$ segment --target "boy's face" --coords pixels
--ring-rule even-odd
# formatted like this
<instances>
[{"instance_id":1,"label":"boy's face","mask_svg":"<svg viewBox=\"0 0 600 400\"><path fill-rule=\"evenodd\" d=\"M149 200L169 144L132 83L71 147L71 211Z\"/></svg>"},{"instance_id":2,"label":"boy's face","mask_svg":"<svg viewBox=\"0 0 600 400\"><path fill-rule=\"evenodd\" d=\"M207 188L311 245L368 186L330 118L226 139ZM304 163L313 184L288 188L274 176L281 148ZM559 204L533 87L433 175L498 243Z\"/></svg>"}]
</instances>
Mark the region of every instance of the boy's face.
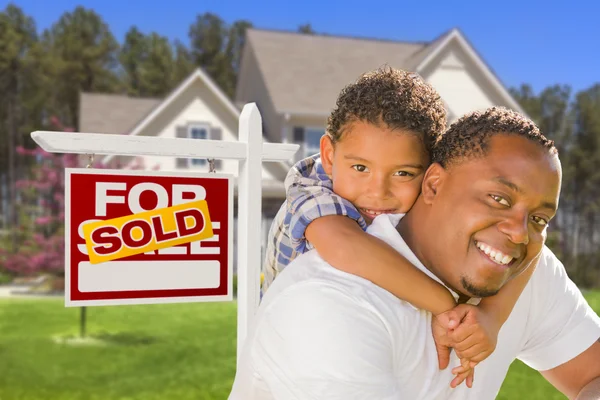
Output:
<instances>
[{"instance_id":1,"label":"boy's face","mask_svg":"<svg viewBox=\"0 0 600 400\"><path fill-rule=\"evenodd\" d=\"M334 192L353 203L359 210L368 224L380 213L405 213L411 208L420 192L422 179L429 162L423 143L411 132L390 129L384 126L380 126L358 121L347 125L341 138L334 146L326 134L321 140L321 158L325 170L332 178Z\"/></svg>"}]
</instances>

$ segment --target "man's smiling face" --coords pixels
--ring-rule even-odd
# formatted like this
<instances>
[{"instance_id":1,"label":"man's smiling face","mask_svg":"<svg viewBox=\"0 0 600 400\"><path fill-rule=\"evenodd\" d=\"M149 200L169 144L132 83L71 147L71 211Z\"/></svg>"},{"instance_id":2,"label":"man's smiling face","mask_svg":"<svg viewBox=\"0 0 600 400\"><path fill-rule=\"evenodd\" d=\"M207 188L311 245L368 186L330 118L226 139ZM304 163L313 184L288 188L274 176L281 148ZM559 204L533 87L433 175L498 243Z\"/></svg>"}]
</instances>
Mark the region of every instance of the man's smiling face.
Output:
<instances>
[{"instance_id":1,"label":"man's smiling face","mask_svg":"<svg viewBox=\"0 0 600 400\"><path fill-rule=\"evenodd\" d=\"M421 256L428 267L451 288L469 296L483 297L494 295L512 278L527 268L542 249L547 235L547 223L554 217L558 204L561 181L561 167L557 156L538 144L526 138L513 135L498 134L489 139L487 154L481 157L460 161L446 169L435 163L426 174L423 193L428 213L429 229L436 228L425 243L419 243Z\"/></svg>"}]
</instances>

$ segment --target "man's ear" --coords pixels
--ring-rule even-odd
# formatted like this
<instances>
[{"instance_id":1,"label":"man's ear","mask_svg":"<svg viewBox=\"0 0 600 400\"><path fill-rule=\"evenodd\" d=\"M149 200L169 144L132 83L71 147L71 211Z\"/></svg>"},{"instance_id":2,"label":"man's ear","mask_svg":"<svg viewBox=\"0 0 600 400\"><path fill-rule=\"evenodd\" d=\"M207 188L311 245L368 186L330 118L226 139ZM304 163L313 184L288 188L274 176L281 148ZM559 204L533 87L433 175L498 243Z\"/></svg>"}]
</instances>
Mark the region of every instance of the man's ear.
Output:
<instances>
[{"instance_id":1,"label":"man's ear","mask_svg":"<svg viewBox=\"0 0 600 400\"><path fill-rule=\"evenodd\" d=\"M425 204L431 204L434 200L438 193L439 189L440 189L447 174L447 171L438 163L432 163L426 171L424 178L422 182L422 197Z\"/></svg>"},{"instance_id":2,"label":"man's ear","mask_svg":"<svg viewBox=\"0 0 600 400\"><path fill-rule=\"evenodd\" d=\"M320 144L320 155L322 164L325 171L327 175L332 175L333 164L334 154L334 145L329 135L326 134L321 137Z\"/></svg>"}]
</instances>

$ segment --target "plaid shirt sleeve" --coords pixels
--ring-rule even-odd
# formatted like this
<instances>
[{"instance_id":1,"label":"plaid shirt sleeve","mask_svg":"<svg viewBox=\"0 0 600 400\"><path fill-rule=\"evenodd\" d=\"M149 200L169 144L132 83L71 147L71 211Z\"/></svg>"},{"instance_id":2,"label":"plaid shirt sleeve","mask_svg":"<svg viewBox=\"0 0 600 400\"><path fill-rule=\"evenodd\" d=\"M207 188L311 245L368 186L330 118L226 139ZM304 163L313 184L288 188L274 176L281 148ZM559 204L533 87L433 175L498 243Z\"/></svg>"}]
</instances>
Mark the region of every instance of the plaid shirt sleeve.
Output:
<instances>
[{"instance_id":1,"label":"plaid shirt sleeve","mask_svg":"<svg viewBox=\"0 0 600 400\"><path fill-rule=\"evenodd\" d=\"M365 220L351 202L334 193L331 179L324 171L318 154L300 161L292 167L285 180L287 203L287 215L289 222L289 232L291 243L294 249L301 253L310 250L313 246L305 239L305 231L310 222L320 217L330 215L343 215L355 220L364 231L367 227Z\"/></svg>"}]
</instances>

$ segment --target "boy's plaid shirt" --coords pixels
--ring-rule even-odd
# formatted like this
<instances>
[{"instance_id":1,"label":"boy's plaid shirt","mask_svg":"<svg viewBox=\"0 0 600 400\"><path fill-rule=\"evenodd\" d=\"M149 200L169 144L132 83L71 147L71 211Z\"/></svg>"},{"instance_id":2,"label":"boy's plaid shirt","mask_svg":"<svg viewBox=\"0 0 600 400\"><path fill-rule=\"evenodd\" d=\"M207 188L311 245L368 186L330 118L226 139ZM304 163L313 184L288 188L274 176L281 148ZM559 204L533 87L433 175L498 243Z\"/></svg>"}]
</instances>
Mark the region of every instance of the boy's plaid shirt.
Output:
<instances>
[{"instance_id":1,"label":"boy's plaid shirt","mask_svg":"<svg viewBox=\"0 0 600 400\"><path fill-rule=\"evenodd\" d=\"M342 215L347 216L357 221L364 231L367 227L366 222L352 203L334 193L331 178L324 172L319 153L300 161L293 166L285 179L286 199L279 210L273 222L269 232L267 249L263 269L264 279L261 294L265 292L277 275L294 259L300 254L312 249L312 245L306 241L304 234L307 226L315 219L327 215Z\"/></svg>"}]
</instances>

